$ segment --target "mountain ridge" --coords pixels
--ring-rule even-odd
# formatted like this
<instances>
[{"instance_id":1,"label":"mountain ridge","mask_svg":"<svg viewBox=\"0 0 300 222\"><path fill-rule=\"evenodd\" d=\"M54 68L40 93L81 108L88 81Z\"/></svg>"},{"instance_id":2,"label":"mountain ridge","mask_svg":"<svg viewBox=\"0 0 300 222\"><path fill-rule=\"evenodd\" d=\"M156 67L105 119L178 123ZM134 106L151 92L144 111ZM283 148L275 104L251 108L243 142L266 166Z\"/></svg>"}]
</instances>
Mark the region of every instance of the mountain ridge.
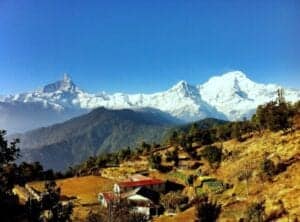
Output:
<instances>
[{"instance_id":1,"label":"mountain ridge","mask_svg":"<svg viewBox=\"0 0 300 222\"><path fill-rule=\"evenodd\" d=\"M65 74L63 79L54 83L48 84L41 89L28 93L24 93L3 97L0 101L0 108L5 114L5 118L0 118L0 124L9 130L9 120L13 118L20 116L20 123L22 126L22 113L16 114L13 109L6 108L15 105L20 111L23 107L29 104L38 106L37 111L41 110L45 112L42 122L39 126L46 126L86 113L95 108L100 107L105 107L111 109L124 109L152 108L157 109L181 120L187 122L191 122L210 117L227 120L236 120L250 117L253 113L258 105L265 103L276 98L278 89L283 87L273 84L265 84L257 83L247 78L246 74L240 71L232 71L219 76L212 77L203 84L196 85L192 85L183 80L179 82L167 90L150 94L138 93L134 94L118 93L109 94L104 92L98 93L88 93L82 90L74 84L71 78ZM285 88L285 94L287 101L293 102L300 99L300 90ZM34 113L31 115L27 113L26 119L32 119L32 125L36 126L40 120L37 121ZM12 128L22 131L35 128L28 124L22 127L14 126ZM47 116L54 116L52 121L47 124ZM63 117L55 121L55 115Z\"/></svg>"},{"instance_id":2,"label":"mountain ridge","mask_svg":"<svg viewBox=\"0 0 300 222\"><path fill-rule=\"evenodd\" d=\"M20 139L21 157L20 161L25 161L29 162L38 161L42 163L45 168L51 168L57 170L64 170L68 166L79 163L89 157L101 153L107 153L119 150L128 147L134 148L144 141L150 143L160 141L163 137L165 132L169 127L174 126L174 122L159 113L144 111L136 111L128 109L116 110L111 110L101 107L86 114L71 119L67 121L50 126L37 129L21 134L11 135L10 138L17 137Z\"/></svg>"}]
</instances>

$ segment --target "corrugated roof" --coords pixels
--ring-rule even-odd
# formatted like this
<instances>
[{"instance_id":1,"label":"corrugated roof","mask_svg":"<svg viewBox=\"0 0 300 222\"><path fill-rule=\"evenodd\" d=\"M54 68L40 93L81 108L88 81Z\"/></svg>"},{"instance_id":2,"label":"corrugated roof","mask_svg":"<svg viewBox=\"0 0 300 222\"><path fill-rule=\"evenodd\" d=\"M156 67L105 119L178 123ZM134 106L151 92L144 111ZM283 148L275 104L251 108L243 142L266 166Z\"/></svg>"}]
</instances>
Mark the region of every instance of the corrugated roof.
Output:
<instances>
[{"instance_id":1,"label":"corrugated roof","mask_svg":"<svg viewBox=\"0 0 300 222\"><path fill-rule=\"evenodd\" d=\"M152 185L163 184L164 182L164 181L157 179L148 179L146 180L132 181L128 181L120 182L119 185L121 187L134 187L145 186Z\"/></svg>"}]
</instances>

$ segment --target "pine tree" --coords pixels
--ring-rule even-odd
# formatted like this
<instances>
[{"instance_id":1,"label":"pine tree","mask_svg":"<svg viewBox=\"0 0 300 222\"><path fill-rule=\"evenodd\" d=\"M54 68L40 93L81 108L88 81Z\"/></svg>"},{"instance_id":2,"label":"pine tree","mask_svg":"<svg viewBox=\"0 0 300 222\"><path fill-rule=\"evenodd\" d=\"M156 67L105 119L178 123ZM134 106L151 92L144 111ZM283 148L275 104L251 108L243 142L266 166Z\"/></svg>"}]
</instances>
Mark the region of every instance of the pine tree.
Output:
<instances>
[{"instance_id":1,"label":"pine tree","mask_svg":"<svg viewBox=\"0 0 300 222\"><path fill-rule=\"evenodd\" d=\"M14 185L20 182L18 175L18 170L17 166L13 163L19 156L20 149L16 146L20 141L17 139L10 143L5 139L6 131L0 129L0 209L1 221L12 221L16 220L16 216L18 215L20 208L17 196L13 195L12 192Z\"/></svg>"}]
</instances>

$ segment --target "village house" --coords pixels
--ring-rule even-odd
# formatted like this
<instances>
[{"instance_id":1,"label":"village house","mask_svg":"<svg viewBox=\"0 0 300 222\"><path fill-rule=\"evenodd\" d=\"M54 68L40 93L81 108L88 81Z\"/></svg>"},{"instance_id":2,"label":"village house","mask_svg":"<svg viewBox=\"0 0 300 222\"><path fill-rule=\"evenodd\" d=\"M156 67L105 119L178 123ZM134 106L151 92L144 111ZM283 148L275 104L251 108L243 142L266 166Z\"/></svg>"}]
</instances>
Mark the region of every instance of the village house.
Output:
<instances>
[{"instance_id":1,"label":"village house","mask_svg":"<svg viewBox=\"0 0 300 222\"><path fill-rule=\"evenodd\" d=\"M109 205L109 204L117 202L119 200L118 198L118 194L117 194L113 192L103 192L98 194L98 200L101 206L105 207L106 209Z\"/></svg>"},{"instance_id":2,"label":"village house","mask_svg":"<svg viewBox=\"0 0 300 222\"><path fill-rule=\"evenodd\" d=\"M159 179L147 177L139 174L135 175L133 175L126 180L125 180L116 184L119 186L121 192L127 192L134 189L141 187L145 187L149 189L153 190L157 192L164 192L165 190L165 182Z\"/></svg>"},{"instance_id":3,"label":"village house","mask_svg":"<svg viewBox=\"0 0 300 222\"><path fill-rule=\"evenodd\" d=\"M149 218L153 215L158 215L159 211L161 207L158 203L159 203L159 193L157 192L144 187L139 187L122 195L122 198L126 199L127 201L133 209L134 212L138 213L143 214L148 218Z\"/></svg>"},{"instance_id":4,"label":"village house","mask_svg":"<svg viewBox=\"0 0 300 222\"><path fill-rule=\"evenodd\" d=\"M144 214L148 218L159 213L161 207L159 204L159 193L165 191L165 182L161 180L144 176L139 174L131 176L125 180L114 185L113 191L109 192L103 192L98 194L98 199L100 204L105 207L109 207L111 203L112 204L117 204L121 200L126 200L131 207L134 212Z\"/></svg>"},{"instance_id":5,"label":"village house","mask_svg":"<svg viewBox=\"0 0 300 222\"><path fill-rule=\"evenodd\" d=\"M161 207L159 204L159 195L160 194L155 191L148 189L144 187L140 187L125 193L120 194L113 192L107 192L99 193L98 198L99 202L103 207L108 208L113 205L117 205L121 200L126 200L126 201L131 207L132 212L133 212L145 215L146 218L150 218L153 215L158 215L161 211Z\"/></svg>"}]
</instances>

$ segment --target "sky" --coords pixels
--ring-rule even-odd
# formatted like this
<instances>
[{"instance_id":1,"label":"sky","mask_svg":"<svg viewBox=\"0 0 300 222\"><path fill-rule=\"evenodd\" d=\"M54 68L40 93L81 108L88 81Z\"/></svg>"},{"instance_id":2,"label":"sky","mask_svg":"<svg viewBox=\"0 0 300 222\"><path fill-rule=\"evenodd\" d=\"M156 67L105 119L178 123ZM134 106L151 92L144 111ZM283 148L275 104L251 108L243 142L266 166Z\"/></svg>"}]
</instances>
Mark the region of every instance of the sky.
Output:
<instances>
[{"instance_id":1,"label":"sky","mask_svg":"<svg viewBox=\"0 0 300 222\"><path fill-rule=\"evenodd\" d=\"M63 73L68 73L76 84L88 92L125 92L129 93L140 92L148 93L167 89L182 79L192 84L204 83L209 77L233 70L243 70L251 80L263 83L277 83L287 87L300 88L300 1L296 0L174 0L120 0L98 1L58 0L45 1L35 0L0 0L0 95L29 91L62 78Z\"/></svg>"}]
</instances>

